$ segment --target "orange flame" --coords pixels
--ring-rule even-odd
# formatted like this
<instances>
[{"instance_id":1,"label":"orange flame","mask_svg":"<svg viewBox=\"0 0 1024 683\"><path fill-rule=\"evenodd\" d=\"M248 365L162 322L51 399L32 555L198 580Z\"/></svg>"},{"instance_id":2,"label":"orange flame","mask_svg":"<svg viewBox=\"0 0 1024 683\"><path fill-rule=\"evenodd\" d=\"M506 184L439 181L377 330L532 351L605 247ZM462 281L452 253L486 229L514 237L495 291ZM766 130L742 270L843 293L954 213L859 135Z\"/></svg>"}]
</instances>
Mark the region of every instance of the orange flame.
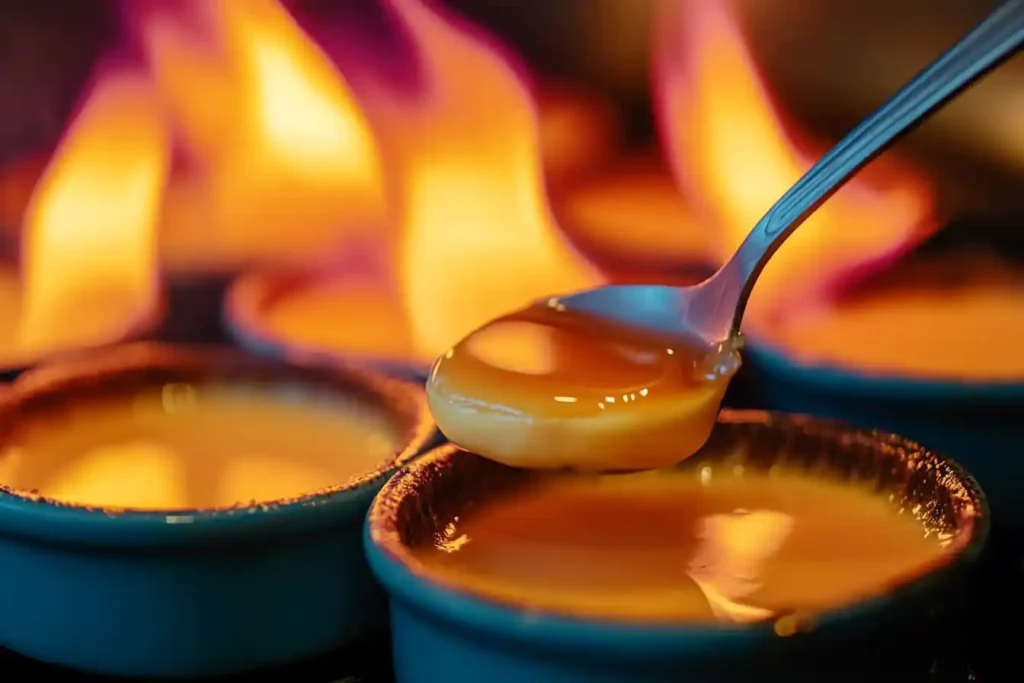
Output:
<instances>
[{"instance_id":1,"label":"orange flame","mask_svg":"<svg viewBox=\"0 0 1024 683\"><path fill-rule=\"evenodd\" d=\"M718 231L716 249L720 259L727 259L773 202L809 168L811 162L786 135L782 121L769 96L729 5L715 0L661 0L655 62L662 132L678 182ZM899 254L929 234L932 200L925 182L903 170L885 189L871 188L860 180L850 183L804 224L776 255L760 277L749 306L747 320L754 324L784 307L805 306L843 282Z\"/></svg>"},{"instance_id":2,"label":"orange flame","mask_svg":"<svg viewBox=\"0 0 1024 683\"><path fill-rule=\"evenodd\" d=\"M378 101L371 109L385 117L389 143L394 145L397 183L401 188L402 216L398 258L403 300L417 352L436 356L485 321L548 295L599 284L600 276L570 248L557 231L542 184L537 117L527 89L508 61L484 40L421 0L391 0L422 56L427 92L414 107L400 107Z\"/></svg>"},{"instance_id":3,"label":"orange flame","mask_svg":"<svg viewBox=\"0 0 1024 683\"><path fill-rule=\"evenodd\" d=\"M391 8L415 43L425 86L419 99L402 100L381 88L368 87L357 104L348 84L277 0L230 2L136 0L125 4L150 65L150 83L136 76L137 97L104 98L104 110L117 107L118 136L82 122L69 132L69 140L78 140L73 172L62 154L55 162L85 188L98 158L115 159L108 173L121 173L121 152L146 171L132 177L140 184L107 204L122 213L106 220L112 228L102 233L109 252L139 252L131 287L154 275L150 227L170 157L164 134L180 137L187 158L174 167L163 201L162 249L172 268L230 267L256 260L308 262L322 255L332 259L343 238L370 236L391 260L396 316L384 311L380 319L405 318L413 356L434 357L481 323L538 298L599 283L602 278L561 239L549 210L542 180L537 117L526 86L507 60L486 41L419 0L391 0ZM55 223L43 213L27 242L32 301L58 301L58 295L35 274L44 254L68 251L54 241ZM392 213L401 217L397 230L384 230ZM142 110L151 115L145 128L136 113ZM317 324L341 326L338 318Z\"/></svg>"},{"instance_id":4,"label":"orange flame","mask_svg":"<svg viewBox=\"0 0 1024 683\"><path fill-rule=\"evenodd\" d=\"M71 345L82 346L96 344L124 334L130 326L151 313L157 298L157 211L168 171L171 150L155 92L141 73L124 69L102 72L34 190L24 218L22 238L22 262L24 301L17 341L24 353L42 353Z\"/></svg>"},{"instance_id":5,"label":"orange flame","mask_svg":"<svg viewBox=\"0 0 1024 683\"><path fill-rule=\"evenodd\" d=\"M231 261L313 259L345 237L367 229L379 230L387 214L380 155L372 129L341 75L276 0L229 2L186 0L168 7L149 4L135 10L141 39L167 107L198 168L168 197L164 227L169 262L198 266L205 255L220 262L228 254Z\"/></svg>"}]
</instances>

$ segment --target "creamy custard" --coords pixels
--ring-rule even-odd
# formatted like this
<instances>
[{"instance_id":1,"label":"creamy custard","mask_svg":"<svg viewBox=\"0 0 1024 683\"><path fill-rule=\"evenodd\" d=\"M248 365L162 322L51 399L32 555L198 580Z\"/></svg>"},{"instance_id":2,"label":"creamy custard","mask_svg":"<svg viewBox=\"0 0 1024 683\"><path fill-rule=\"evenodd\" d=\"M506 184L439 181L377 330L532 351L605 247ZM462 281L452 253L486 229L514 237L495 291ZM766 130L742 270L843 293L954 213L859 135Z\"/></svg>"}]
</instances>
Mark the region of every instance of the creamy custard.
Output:
<instances>
[{"instance_id":1,"label":"creamy custard","mask_svg":"<svg viewBox=\"0 0 1024 683\"><path fill-rule=\"evenodd\" d=\"M377 468L395 453L401 436L395 423L382 408L300 386L169 384L128 393L68 403L54 409L27 414L6 437L0 456L0 484L64 502L88 506L145 509L217 508L290 499L343 483Z\"/></svg>"},{"instance_id":2,"label":"creamy custard","mask_svg":"<svg viewBox=\"0 0 1024 683\"><path fill-rule=\"evenodd\" d=\"M936 379L1009 382L1024 380L1024 308L1024 272L989 254L924 258L909 261L837 301L829 308L782 320L771 326L758 326L752 334L803 363L830 365L853 370Z\"/></svg>"},{"instance_id":3,"label":"creamy custard","mask_svg":"<svg viewBox=\"0 0 1024 683\"><path fill-rule=\"evenodd\" d=\"M710 433L729 380L740 363L733 347L712 349L700 343L643 331L589 315L566 310L554 300L493 321L463 341L436 362L428 379L427 390L431 410L440 429L452 442L494 460L518 467L612 470L644 469L674 464L700 449Z\"/></svg>"},{"instance_id":4,"label":"creamy custard","mask_svg":"<svg viewBox=\"0 0 1024 683\"><path fill-rule=\"evenodd\" d=\"M295 347L310 348L336 354L411 360L427 368L432 359L420 356L414 347L407 322L397 297L370 277L347 272L339 275L312 278L271 298L259 310L257 319L253 321L258 330Z\"/></svg>"},{"instance_id":5,"label":"creamy custard","mask_svg":"<svg viewBox=\"0 0 1024 683\"><path fill-rule=\"evenodd\" d=\"M790 611L828 609L881 593L944 562L949 535L930 531L908 510L899 512L888 499L860 487L794 474L738 474L730 467L699 471L659 471L628 475L558 475L477 505L453 520L431 543L414 551L427 571L460 588L494 599L530 608L587 617L664 622L752 622Z\"/></svg>"}]
</instances>

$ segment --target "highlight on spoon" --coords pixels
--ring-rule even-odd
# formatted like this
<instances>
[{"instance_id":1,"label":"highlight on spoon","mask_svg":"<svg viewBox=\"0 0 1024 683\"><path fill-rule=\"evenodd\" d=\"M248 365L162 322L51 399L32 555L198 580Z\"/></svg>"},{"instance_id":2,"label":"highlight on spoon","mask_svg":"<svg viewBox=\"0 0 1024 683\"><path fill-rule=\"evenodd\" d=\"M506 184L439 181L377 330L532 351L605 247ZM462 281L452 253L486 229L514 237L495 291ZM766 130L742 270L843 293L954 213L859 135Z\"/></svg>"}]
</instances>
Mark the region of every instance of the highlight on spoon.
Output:
<instances>
[{"instance_id":1,"label":"highlight on spoon","mask_svg":"<svg viewBox=\"0 0 1024 683\"><path fill-rule=\"evenodd\" d=\"M427 395L436 423L449 440L483 456L511 466L537 469L562 468L602 471L651 469L675 464L696 452L709 437L730 378L739 367L738 339L711 347L699 339L648 331L588 313L568 309L555 298L492 321L456 345L435 363L427 380Z\"/></svg>"}]
</instances>

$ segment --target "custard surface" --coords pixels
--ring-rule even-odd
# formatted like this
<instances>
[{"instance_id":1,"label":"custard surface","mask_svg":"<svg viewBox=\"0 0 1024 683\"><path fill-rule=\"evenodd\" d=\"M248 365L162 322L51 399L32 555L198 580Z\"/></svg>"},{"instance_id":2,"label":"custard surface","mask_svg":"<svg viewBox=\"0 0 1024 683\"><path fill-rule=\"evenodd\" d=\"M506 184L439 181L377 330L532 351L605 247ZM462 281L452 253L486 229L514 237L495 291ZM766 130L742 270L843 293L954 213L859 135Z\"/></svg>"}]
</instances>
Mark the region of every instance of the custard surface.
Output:
<instances>
[{"instance_id":1,"label":"custard surface","mask_svg":"<svg viewBox=\"0 0 1024 683\"><path fill-rule=\"evenodd\" d=\"M753 622L792 610L824 610L881 593L943 561L950 538L927 529L909 510L898 512L888 500L862 488L795 474L744 474L725 467L711 471L659 471L628 475L560 475L483 503L456 518L429 545L414 550L425 571L463 590L528 608L587 617L660 622Z\"/></svg>"},{"instance_id":2,"label":"custard surface","mask_svg":"<svg viewBox=\"0 0 1024 683\"><path fill-rule=\"evenodd\" d=\"M708 437L728 382L740 362L733 349L710 349L698 341L683 340L611 322L606 319L566 310L554 299L491 322L455 346L434 365L426 385L431 410L441 431L453 442L480 455L514 466L541 468L572 467L582 469L643 469L677 463L697 450Z\"/></svg>"},{"instance_id":3,"label":"custard surface","mask_svg":"<svg viewBox=\"0 0 1024 683\"><path fill-rule=\"evenodd\" d=\"M773 327L756 329L756 336L801 362L836 366L856 371L868 371L879 374L951 380L1011 382L1024 381L1024 355L1019 351L1024 343L1024 272L988 254L974 254L964 257L942 256L896 266L893 272L836 301L831 307L777 322Z\"/></svg>"},{"instance_id":4,"label":"custard surface","mask_svg":"<svg viewBox=\"0 0 1024 683\"><path fill-rule=\"evenodd\" d=\"M419 358L413 347L408 324L404 319L400 301L371 277L357 274L312 278L271 299L262 309L257 324L274 336L295 345L334 353L400 359L411 358L427 366L431 359Z\"/></svg>"},{"instance_id":5,"label":"custard surface","mask_svg":"<svg viewBox=\"0 0 1024 683\"><path fill-rule=\"evenodd\" d=\"M208 385L171 384L70 404L24 418L6 438L0 456L0 484L61 501L87 506L149 509L219 508L290 499L342 483L371 471L395 453L401 437L393 420L380 408L323 392L317 393L302 386L270 388L240 384Z\"/></svg>"}]
</instances>

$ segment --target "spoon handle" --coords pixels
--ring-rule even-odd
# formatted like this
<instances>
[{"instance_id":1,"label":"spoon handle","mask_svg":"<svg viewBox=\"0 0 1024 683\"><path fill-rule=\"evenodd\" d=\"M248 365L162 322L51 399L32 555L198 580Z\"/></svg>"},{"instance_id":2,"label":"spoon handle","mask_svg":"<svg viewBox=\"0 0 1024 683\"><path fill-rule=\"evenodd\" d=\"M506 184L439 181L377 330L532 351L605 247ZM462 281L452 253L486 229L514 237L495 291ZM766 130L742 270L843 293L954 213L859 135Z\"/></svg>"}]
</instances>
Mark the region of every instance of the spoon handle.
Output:
<instances>
[{"instance_id":1,"label":"spoon handle","mask_svg":"<svg viewBox=\"0 0 1024 683\"><path fill-rule=\"evenodd\" d=\"M714 278L722 288L715 297L720 304L729 304L732 296L737 301L731 331L737 331L750 293L757 278L767 261L796 228L860 169L949 100L982 76L1018 52L1024 42L1024 0L1008 0L856 127L789 189L754 227L732 258ZM733 310L730 306L715 307L720 311Z\"/></svg>"}]
</instances>

